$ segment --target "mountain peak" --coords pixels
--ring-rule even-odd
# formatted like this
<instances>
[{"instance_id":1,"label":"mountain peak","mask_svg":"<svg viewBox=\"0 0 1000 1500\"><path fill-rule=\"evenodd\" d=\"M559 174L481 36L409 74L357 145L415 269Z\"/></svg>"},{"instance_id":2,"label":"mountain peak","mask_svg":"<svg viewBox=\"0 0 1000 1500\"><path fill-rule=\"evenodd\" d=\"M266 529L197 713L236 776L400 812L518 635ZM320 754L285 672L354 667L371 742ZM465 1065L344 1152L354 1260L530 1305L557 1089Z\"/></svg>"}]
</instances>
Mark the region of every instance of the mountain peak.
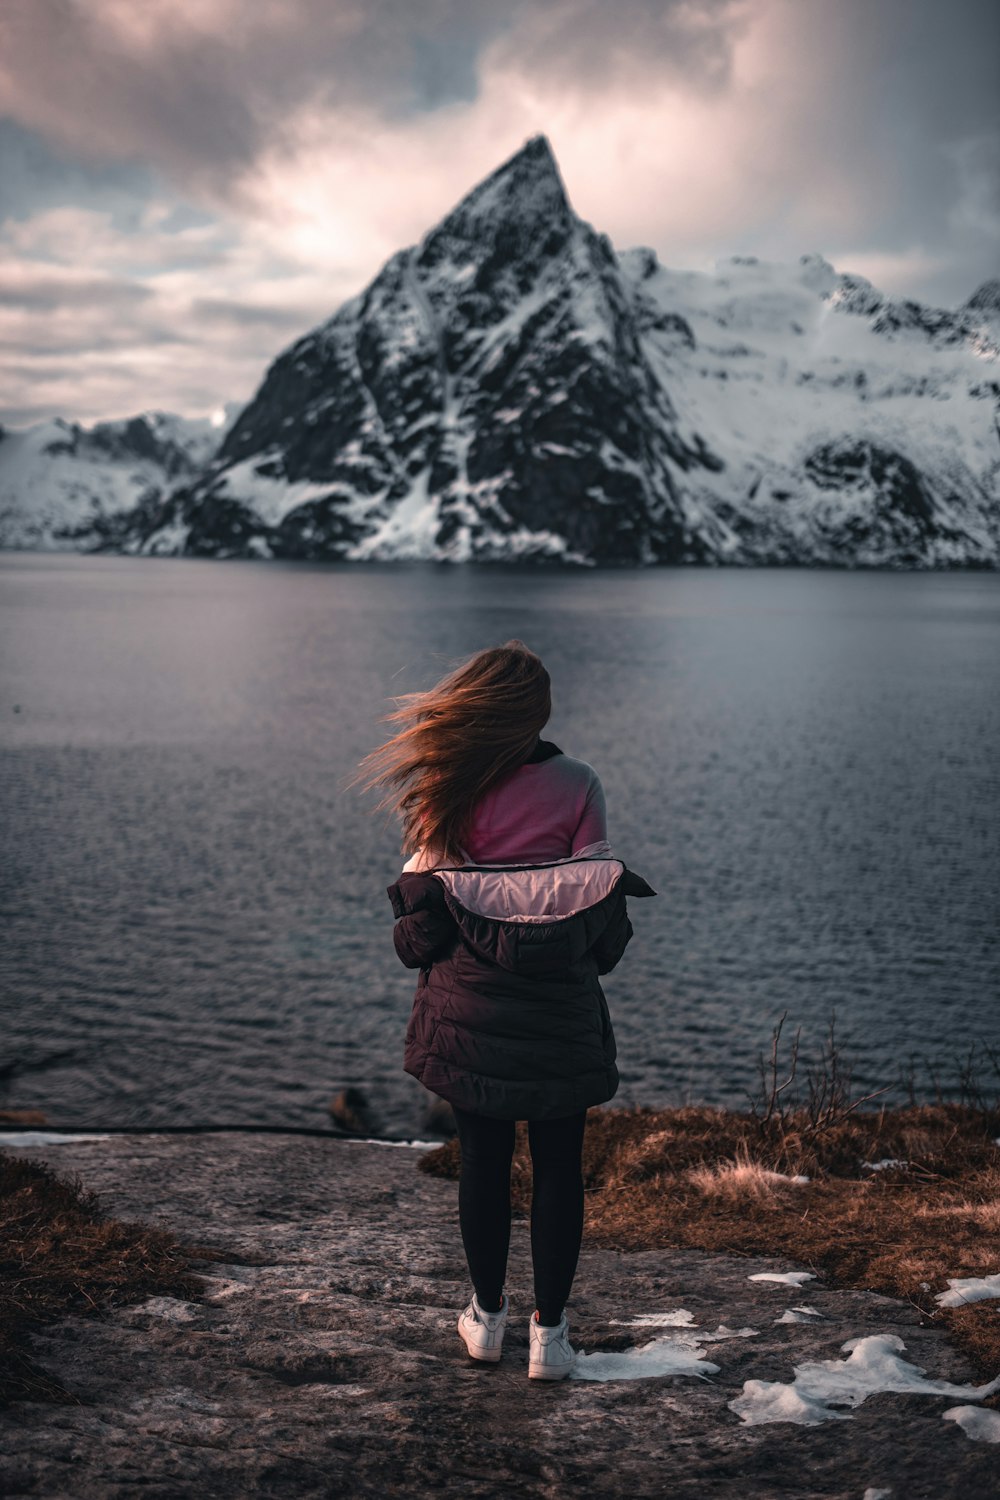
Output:
<instances>
[{"instance_id":1,"label":"mountain peak","mask_svg":"<svg viewBox=\"0 0 1000 1500\"><path fill-rule=\"evenodd\" d=\"M481 257L485 248L498 239L555 228L568 231L576 221L553 153L546 135L538 134L528 139L522 147L472 189L422 242L417 253L421 265L432 264L451 252L457 243L474 245L476 260Z\"/></svg>"},{"instance_id":2,"label":"mountain peak","mask_svg":"<svg viewBox=\"0 0 1000 1500\"><path fill-rule=\"evenodd\" d=\"M963 310L984 315L995 318L1000 316L1000 278L994 278L984 281L968 299L963 306Z\"/></svg>"},{"instance_id":3,"label":"mountain peak","mask_svg":"<svg viewBox=\"0 0 1000 1500\"><path fill-rule=\"evenodd\" d=\"M454 212L484 213L515 211L535 218L555 212L560 216L571 213L568 199L555 157L545 134L537 134L526 141L522 147L486 177L461 200Z\"/></svg>"}]
</instances>

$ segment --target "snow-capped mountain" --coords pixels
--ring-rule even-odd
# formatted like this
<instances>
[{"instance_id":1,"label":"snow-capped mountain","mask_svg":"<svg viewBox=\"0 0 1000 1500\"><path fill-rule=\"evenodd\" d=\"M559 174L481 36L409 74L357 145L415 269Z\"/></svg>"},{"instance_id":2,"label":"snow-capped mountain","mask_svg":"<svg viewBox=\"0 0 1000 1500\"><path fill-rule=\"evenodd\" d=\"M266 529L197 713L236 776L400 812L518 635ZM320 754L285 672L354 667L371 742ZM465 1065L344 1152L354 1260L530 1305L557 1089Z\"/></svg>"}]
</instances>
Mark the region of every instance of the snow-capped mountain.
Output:
<instances>
[{"instance_id":1,"label":"snow-capped mountain","mask_svg":"<svg viewBox=\"0 0 1000 1500\"><path fill-rule=\"evenodd\" d=\"M208 555L348 558L553 559L579 563L704 562L996 567L1000 561L1000 283L988 282L955 312L888 299L860 277L840 274L816 254L787 267L736 256L709 273L669 271L647 248L622 253L572 212L547 140L537 136L464 198L419 244L393 255L368 287L274 360L255 396L192 463L145 490L140 502L96 523L80 512L60 544ZM38 514L38 500L20 497L18 515ZM52 522L39 518L36 536L54 536Z\"/></svg>"},{"instance_id":2,"label":"snow-capped mountain","mask_svg":"<svg viewBox=\"0 0 1000 1500\"><path fill-rule=\"evenodd\" d=\"M796 266L772 265L742 256L719 264L714 275L668 271L648 249L624 253L619 260L645 327L643 347L659 378L672 394L682 432L700 431L724 461L724 468L691 473L688 492L729 532L719 560L898 566L997 566L1000 560L1000 324L993 322L997 283L987 283L957 313L889 300L858 276L840 275L819 255L804 255Z\"/></svg>"},{"instance_id":3,"label":"snow-capped mountain","mask_svg":"<svg viewBox=\"0 0 1000 1500\"><path fill-rule=\"evenodd\" d=\"M277 359L200 481L174 502L166 526L186 525L188 552L239 551L254 543L282 556L497 558L545 558L641 562L676 556L703 557L710 519L688 509L674 477L687 466L714 461L697 438L680 440L670 398L644 356L628 288L610 244L572 213L547 142L538 137L466 197L419 245L394 255L367 289Z\"/></svg>"},{"instance_id":4,"label":"snow-capped mountain","mask_svg":"<svg viewBox=\"0 0 1000 1500\"><path fill-rule=\"evenodd\" d=\"M96 423L89 428L57 418L20 430L0 430L0 547L71 549L129 543L137 518L156 505L182 481L196 476L208 462L240 408L234 405L227 409L225 421L216 426L208 419L189 419L154 410L125 420Z\"/></svg>"}]
</instances>

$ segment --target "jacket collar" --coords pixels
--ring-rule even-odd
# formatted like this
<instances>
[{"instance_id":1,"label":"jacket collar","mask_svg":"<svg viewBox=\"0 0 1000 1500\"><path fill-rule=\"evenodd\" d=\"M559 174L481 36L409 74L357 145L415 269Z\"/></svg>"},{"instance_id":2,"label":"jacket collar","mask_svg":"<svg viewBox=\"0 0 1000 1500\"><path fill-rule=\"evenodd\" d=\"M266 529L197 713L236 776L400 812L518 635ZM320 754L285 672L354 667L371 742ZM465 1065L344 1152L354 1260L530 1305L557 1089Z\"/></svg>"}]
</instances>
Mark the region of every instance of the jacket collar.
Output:
<instances>
[{"instance_id":1,"label":"jacket collar","mask_svg":"<svg viewBox=\"0 0 1000 1500\"><path fill-rule=\"evenodd\" d=\"M529 764L538 763L563 753L560 747L553 742L543 739L539 736L535 746L531 753L521 764Z\"/></svg>"}]
</instances>

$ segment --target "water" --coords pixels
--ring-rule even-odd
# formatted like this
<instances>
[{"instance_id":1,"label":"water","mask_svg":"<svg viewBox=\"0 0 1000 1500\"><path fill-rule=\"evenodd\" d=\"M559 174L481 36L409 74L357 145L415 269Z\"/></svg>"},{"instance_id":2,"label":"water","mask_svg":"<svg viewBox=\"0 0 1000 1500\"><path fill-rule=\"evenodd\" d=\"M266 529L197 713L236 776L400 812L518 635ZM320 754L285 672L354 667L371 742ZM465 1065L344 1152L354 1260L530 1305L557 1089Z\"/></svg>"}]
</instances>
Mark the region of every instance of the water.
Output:
<instances>
[{"instance_id":1,"label":"water","mask_svg":"<svg viewBox=\"0 0 1000 1500\"><path fill-rule=\"evenodd\" d=\"M414 977L395 958L386 888L401 868L395 830L345 783L362 754L379 742L388 695L427 685L472 650L518 635L542 655L554 678L554 712L546 736L598 767L607 791L612 845L660 894L630 905L637 936L606 987L619 1041L620 1103L744 1105L781 1012L814 1058L833 1007L858 1090L889 1084L913 1061L918 1082L950 1076L970 1043L1000 1044L997 1002L1000 845L1000 579L996 575L817 571L804 569L607 571L332 565L0 554L0 742L3 828L0 1107L41 1107L54 1124L77 1127L211 1123L323 1124L330 1094L348 1083L366 1087L387 1131L413 1130L423 1107L420 1087L400 1070Z\"/></svg>"}]
</instances>

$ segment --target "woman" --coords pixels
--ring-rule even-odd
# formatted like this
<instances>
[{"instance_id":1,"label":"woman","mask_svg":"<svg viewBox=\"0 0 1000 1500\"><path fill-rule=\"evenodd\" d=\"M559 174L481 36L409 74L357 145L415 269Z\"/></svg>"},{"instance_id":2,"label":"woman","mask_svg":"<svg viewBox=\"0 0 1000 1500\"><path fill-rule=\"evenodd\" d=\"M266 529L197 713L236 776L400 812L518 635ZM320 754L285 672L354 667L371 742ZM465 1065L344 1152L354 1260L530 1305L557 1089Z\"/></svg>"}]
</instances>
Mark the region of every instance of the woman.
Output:
<instances>
[{"instance_id":1,"label":"woman","mask_svg":"<svg viewBox=\"0 0 1000 1500\"><path fill-rule=\"evenodd\" d=\"M519 640L479 652L427 692L406 694L386 720L406 726L361 763L369 786L389 788L381 803L401 815L406 865L388 892L396 919L394 946L404 965L420 970L405 1046L404 1068L453 1107L461 1150L459 1221L474 1291L457 1327L473 1359L499 1361L509 1308L504 1283L510 1235L510 1173L517 1119L527 1120L533 1175L531 1242L536 1304L529 1331L529 1379L560 1380L574 1367L565 1306L577 1266L583 1227L582 1146L587 1108L611 1099L618 1087L614 1033L598 976L614 968L632 935L625 895L653 895L649 886L612 856L607 837L604 793L596 770L540 737L551 711L550 678L540 659Z\"/></svg>"}]
</instances>

